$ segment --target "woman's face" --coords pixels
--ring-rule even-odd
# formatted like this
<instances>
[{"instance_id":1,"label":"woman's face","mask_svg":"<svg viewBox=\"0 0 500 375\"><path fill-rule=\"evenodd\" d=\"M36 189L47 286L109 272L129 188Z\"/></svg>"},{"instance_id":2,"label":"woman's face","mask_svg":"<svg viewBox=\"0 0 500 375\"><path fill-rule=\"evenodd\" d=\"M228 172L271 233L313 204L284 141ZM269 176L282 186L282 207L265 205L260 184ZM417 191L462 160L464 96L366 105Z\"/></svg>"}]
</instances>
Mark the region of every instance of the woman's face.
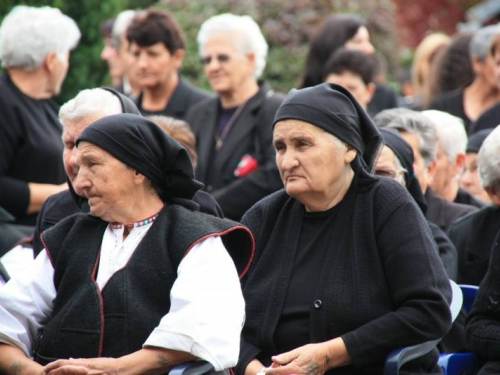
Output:
<instances>
[{"instance_id":1,"label":"woman's face","mask_svg":"<svg viewBox=\"0 0 500 375\"><path fill-rule=\"evenodd\" d=\"M213 90L220 95L230 94L237 91L244 86L243 83L250 79L254 80L255 59L253 54L242 54L236 45L237 37L219 34L210 37L204 47L202 59L205 73Z\"/></svg>"},{"instance_id":2,"label":"woman's face","mask_svg":"<svg viewBox=\"0 0 500 375\"><path fill-rule=\"evenodd\" d=\"M311 196L327 196L344 185L346 176L352 171L350 163L356 155L356 151L351 148L349 149L331 135L318 127L299 120L284 120L276 123L273 134L273 144L276 151L276 161L283 183L288 194L302 202Z\"/></svg>"},{"instance_id":3,"label":"woman's face","mask_svg":"<svg viewBox=\"0 0 500 375\"><path fill-rule=\"evenodd\" d=\"M480 180L478 166L478 160L477 153L467 153L465 167L462 174L460 178L460 186L471 194L475 197L485 202L490 202L490 198L486 192L483 188Z\"/></svg>"},{"instance_id":4,"label":"woman's face","mask_svg":"<svg viewBox=\"0 0 500 375\"><path fill-rule=\"evenodd\" d=\"M184 55L184 50L178 50L172 54L168 50L163 43L159 42L150 46L140 46L133 42L130 47L130 51L132 58L131 66L134 73L134 77L139 85L144 88L151 89L157 88L168 84L172 75L177 73L181 66Z\"/></svg>"},{"instance_id":5,"label":"woman's face","mask_svg":"<svg viewBox=\"0 0 500 375\"><path fill-rule=\"evenodd\" d=\"M134 169L130 168L103 149L93 144L86 142L81 142L78 146L78 163L79 167L78 174L75 181L75 190L87 198L90 206L90 210L93 215L109 222L127 222L126 218L129 216L132 204L138 184L143 182L143 176L137 173Z\"/></svg>"},{"instance_id":6,"label":"woman's face","mask_svg":"<svg viewBox=\"0 0 500 375\"><path fill-rule=\"evenodd\" d=\"M375 51L374 46L371 44L370 37L368 30L365 26L361 26L355 35L345 43L345 47L352 50L358 50L368 55L372 55Z\"/></svg>"}]
</instances>

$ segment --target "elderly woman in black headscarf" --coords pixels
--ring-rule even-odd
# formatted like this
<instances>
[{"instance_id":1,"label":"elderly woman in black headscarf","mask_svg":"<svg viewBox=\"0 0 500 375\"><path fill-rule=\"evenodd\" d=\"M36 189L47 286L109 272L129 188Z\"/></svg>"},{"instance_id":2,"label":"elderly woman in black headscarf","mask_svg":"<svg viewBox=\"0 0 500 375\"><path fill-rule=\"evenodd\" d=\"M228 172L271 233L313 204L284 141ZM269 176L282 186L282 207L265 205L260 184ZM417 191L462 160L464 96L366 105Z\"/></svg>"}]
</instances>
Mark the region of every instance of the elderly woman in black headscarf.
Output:
<instances>
[{"instance_id":1,"label":"elderly woman in black headscarf","mask_svg":"<svg viewBox=\"0 0 500 375\"><path fill-rule=\"evenodd\" d=\"M245 274L253 249L253 240L249 230L236 223L198 212L196 204L190 199L202 185L194 179L193 168L187 152L155 124L137 115L121 114L102 118L84 130L77 141L79 170L74 187L84 193L90 206L90 214L78 214L68 217L41 235L45 248L36 259L32 270L23 279L12 279L0 293L0 372L67 374L106 373L121 373L125 370L140 373L164 373L176 364L198 358L206 359L218 370L234 366L237 362L241 328L244 318L244 303L237 272Z\"/></svg>"},{"instance_id":2,"label":"elderly woman in black headscarf","mask_svg":"<svg viewBox=\"0 0 500 375\"><path fill-rule=\"evenodd\" d=\"M333 84L323 84L310 88L291 91L278 111L274 122L273 143L276 150L276 160L285 188L261 201L245 214L243 221L252 231L256 239L256 255L244 282L244 294L246 302L246 319L237 374L303 374L307 373L364 374L382 373L385 358L392 349L442 337L450 327L450 313L448 303L451 295L449 283L434 247L429 229L419 208L401 185L389 179L375 177L370 174L382 144L381 136L369 117L347 90ZM438 373L436 350L427 355L406 365L407 372Z\"/></svg>"}]
</instances>

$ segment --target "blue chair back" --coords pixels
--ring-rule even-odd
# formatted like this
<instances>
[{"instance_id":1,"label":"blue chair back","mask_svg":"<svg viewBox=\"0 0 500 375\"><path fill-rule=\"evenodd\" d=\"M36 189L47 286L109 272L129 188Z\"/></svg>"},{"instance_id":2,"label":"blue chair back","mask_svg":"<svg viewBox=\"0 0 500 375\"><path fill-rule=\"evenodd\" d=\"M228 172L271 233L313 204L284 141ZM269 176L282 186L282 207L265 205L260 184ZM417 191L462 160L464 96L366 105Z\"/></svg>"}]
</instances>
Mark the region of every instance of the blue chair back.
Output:
<instances>
[{"instance_id":1,"label":"blue chair back","mask_svg":"<svg viewBox=\"0 0 500 375\"><path fill-rule=\"evenodd\" d=\"M474 285L470 285L460 284L459 286L462 291L463 297L463 301L464 299L463 305L467 313L470 312L477 293L479 287Z\"/></svg>"}]
</instances>

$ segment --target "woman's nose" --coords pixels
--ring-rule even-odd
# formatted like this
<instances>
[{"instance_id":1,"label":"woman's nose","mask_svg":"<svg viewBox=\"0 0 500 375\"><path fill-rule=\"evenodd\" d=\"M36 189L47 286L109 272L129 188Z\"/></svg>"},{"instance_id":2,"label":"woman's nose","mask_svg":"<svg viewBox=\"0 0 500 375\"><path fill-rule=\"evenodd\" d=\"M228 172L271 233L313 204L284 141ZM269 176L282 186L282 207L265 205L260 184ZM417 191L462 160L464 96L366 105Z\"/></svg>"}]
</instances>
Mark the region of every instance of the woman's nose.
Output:
<instances>
[{"instance_id":1,"label":"woman's nose","mask_svg":"<svg viewBox=\"0 0 500 375\"><path fill-rule=\"evenodd\" d=\"M84 168L80 168L78 172L74 182L74 186L73 186L78 195L85 196L85 192L90 186L91 185L89 180L86 175Z\"/></svg>"}]
</instances>

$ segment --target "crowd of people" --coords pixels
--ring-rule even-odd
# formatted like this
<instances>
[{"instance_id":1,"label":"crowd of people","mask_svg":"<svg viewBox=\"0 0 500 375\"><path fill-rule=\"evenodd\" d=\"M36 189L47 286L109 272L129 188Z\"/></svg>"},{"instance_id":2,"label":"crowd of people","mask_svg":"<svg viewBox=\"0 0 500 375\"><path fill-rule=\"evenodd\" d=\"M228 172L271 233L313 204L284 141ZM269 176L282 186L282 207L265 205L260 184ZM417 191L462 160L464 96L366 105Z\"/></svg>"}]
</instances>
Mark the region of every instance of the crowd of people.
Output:
<instances>
[{"instance_id":1,"label":"crowd of people","mask_svg":"<svg viewBox=\"0 0 500 375\"><path fill-rule=\"evenodd\" d=\"M441 374L437 361L439 352L473 351L486 363L479 374L500 373L499 247L500 215L500 73L500 26L494 25L451 37L440 33L428 35L416 49L409 89L400 95L388 84L365 21L357 15L328 15L311 40L303 74L288 94L277 93L262 79L269 47L257 23L249 16L222 13L204 21L197 36L201 66L210 85L211 93L196 87L181 74L186 50L186 39L174 15L159 9L127 10L102 25L104 48L100 56L108 65L112 87L86 88L59 108L52 99L59 93L68 70L70 52L77 47L82 33L72 19L52 7L16 6L0 25L0 58L4 71L0 78L0 374L165 373L178 364L202 358L219 371L231 368L237 375L334 374L382 374L387 355L395 349L442 338L441 345L403 366L402 374ZM481 286L471 314L452 322L450 281Z\"/></svg>"}]
</instances>

